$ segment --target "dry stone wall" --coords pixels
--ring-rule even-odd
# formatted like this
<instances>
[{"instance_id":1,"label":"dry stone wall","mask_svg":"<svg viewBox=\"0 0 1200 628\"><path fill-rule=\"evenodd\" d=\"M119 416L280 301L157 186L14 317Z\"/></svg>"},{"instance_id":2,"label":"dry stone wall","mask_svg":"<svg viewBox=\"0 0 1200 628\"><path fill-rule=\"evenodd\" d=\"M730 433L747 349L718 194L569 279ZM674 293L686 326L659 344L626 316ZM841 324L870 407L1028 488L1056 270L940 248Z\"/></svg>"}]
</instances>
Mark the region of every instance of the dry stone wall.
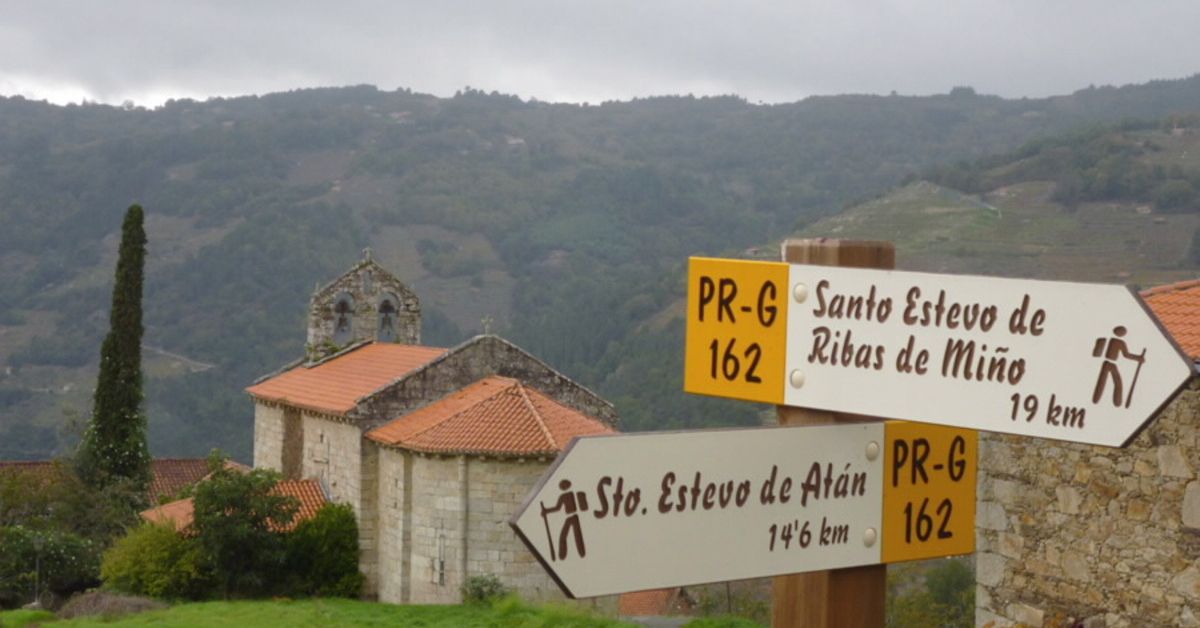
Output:
<instances>
[{"instance_id":1,"label":"dry stone wall","mask_svg":"<svg viewBox=\"0 0 1200 628\"><path fill-rule=\"evenodd\" d=\"M1200 432L1200 389L1194 381L1127 449L1117 449L1003 435L981 435L977 519L976 590L977 626L1068 626L1076 622L1090 628L1136 626L1200 626Z\"/></svg>"}]
</instances>

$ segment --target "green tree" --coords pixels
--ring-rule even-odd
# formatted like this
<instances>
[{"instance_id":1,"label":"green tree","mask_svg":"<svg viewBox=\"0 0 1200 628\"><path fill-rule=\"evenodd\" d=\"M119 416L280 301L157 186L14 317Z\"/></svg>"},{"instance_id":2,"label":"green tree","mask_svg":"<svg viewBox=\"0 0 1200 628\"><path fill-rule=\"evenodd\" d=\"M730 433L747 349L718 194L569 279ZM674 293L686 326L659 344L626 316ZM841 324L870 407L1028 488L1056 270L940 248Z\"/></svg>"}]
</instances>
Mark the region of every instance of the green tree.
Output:
<instances>
[{"instance_id":1,"label":"green tree","mask_svg":"<svg viewBox=\"0 0 1200 628\"><path fill-rule=\"evenodd\" d=\"M146 244L142 207L134 205L127 210L122 228L122 235L112 296L109 331L102 345L99 372L93 403L92 417L79 449L77 461L83 479L93 486L102 487L126 479L143 494L151 479L151 463L146 434L146 418L142 409L143 396L141 362L143 274Z\"/></svg>"},{"instance_id":2,"label":"green tree","mask_svg":"<svg viewBox=\"0 0 1200 628\"><path fill-rule=\"evenodd\" d=\"M313 518L299 523L287 538L287 572L293 581L289 588L288 595L338 596L354 598L360 594L364 577L358 567L359 556L358 529L353 509L347 504L325 504Z\"/></svg>"},{"instance_id":3,"label":"green tree","mask_svg":"<svg viewBox=\"0 0 1200 628\"><path fill-rule=\"evenodd\" d=\"M273 491L280 477L278 473L264 469L256 469L247 473L225 468L216 455L210 459L211 476L195 487L193 524L205 560L213 567L222 597L252 597L270 593L281 586L286 558L286 539L282 532L292 521L298 508L297 499Z\"/></svg>"}]
</instances>

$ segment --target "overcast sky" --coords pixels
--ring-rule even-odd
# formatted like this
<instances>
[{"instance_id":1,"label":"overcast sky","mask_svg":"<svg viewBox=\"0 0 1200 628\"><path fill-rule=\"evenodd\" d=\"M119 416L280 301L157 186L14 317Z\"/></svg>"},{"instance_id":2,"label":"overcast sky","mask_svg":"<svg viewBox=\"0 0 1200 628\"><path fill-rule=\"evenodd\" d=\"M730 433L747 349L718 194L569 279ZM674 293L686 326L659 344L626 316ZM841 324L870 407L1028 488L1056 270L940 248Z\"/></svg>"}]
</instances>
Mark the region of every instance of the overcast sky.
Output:
<instances>
[{"instance_id":1,"label":"overcast sky","mask_svg":"<svg viewBox=\"0 0 1200 628\"><path fill-rule=\"evenodd\" d=\"M204 98L369 82L389 91L399 87L445 96L465 86L551 101L593 102L663 94L738 94L752 101L783 102L820 94L859 93L943 94L958 84L1006 97L1058 95L1091 85L1138 83L1157 78L1179 78L1200 72L1200 3L1195 0L1009 0L922 2L887 0L744 0L462 1L324 2L241 0L207 2L6 0L0 18L0 94L63 102L87 100L155 106L170 97Z\"/></svg>"}]
</instances>

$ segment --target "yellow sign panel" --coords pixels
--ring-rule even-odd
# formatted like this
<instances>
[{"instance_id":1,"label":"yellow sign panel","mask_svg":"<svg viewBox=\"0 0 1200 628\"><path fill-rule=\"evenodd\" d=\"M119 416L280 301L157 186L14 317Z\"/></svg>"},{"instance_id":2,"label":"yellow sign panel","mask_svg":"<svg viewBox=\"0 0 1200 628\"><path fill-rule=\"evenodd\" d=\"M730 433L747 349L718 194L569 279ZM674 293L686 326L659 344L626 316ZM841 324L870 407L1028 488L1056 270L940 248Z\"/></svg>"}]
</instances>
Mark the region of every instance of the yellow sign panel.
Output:
<instances>
[{"instance_id":1,"label":"yellow sign panel","mask_svg":"<svg viewBox=\"0 0 1200 628\"><path fill-rule=\"evenodd\" d=\"M975 517L978 438L975 430L889 420L885 428L882 554L882 562L888 563L973 553L975 548Z\"/></svg>"},{"instance_id":2,"label":"yellow sign panel","mask_svg":"<svg viewBox=\"0 0 1200 628\"><path fill-rule=\"evenodd\" d=\"M785 358L787 341L788 265L783 263L693 257L689 260L685 373L684 387L687 392L777 404L783 404Z\"/></svg>"}]
</instances>

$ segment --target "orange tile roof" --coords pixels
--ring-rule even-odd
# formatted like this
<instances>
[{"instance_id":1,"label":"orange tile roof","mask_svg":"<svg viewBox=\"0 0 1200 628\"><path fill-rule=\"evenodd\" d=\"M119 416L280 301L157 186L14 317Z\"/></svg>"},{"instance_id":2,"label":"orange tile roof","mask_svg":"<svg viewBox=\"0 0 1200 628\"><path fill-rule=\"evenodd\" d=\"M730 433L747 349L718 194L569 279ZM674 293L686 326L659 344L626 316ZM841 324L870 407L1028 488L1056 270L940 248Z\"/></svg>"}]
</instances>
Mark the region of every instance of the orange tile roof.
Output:
<instances>
[{"instance_id":1,"label":"orange tile roof","mask_svg":"<svg viewBox=\"0 0 1200 628\"><path fill-rule=\"evenodd\" d=\"M304 479L302 480L281 480L276 487L276 492L295 497L299 502L299 507L296 514L288 528L289 529L302 522L315 517L318 511L328 502L324 490L316 479Z\"/></svg>"},{"instance_id":2,"label":"orange tile roof","mask_svg":"<svg viewBox=\"0 0 1200 628\"><path fill-rule=\"evenodd\" d=\"M311 367L299 366L245 389L254 397L316 411L342 415L353 409L359 400L445 353L445 349L421 346L389 343L371 343Z\"/></svg>"},{"instance_id":3,"label":"orange tile roof","mask_svg":"<svg viewBox=\"0 0 1200 628\"><path fill-rule=\"evenodd\" d=\"M201 458L178 459L162 458L152 459L152 469L153 475L151 483L148 489L148 497L151 504L158 503L164 498L170 498L176 495L184 488L193 484L210 475L207 459ZM224 464L226 468L230 468L242 471L250 471L249 467L231 460L226 460Z\"/></svg>"},{"instance_id":4,"label":"orange tile roof","mask_svg":"<svg viewBox=\"0 0 1200 628\"><path fill-rule=\"evenodd\" d=\"M157 523L169 523L173 524L177 532L181 532L191 525L194 518L194 503L192 498L185 498L157 506L141 512L140 516L147 521Z\"/></svg>"},{"instance_id":5,"label":"orange tile roof","mask_svg":"<svg viewBox=\"0 0 1200 628\"><path fill-rule=\"evenodd\" d=\"M302 522L312 518L328 501L318 481L313 479L302 480L280 480L271 493L287 495L297 498L299 506L295 516L289 525L283 527L280 531L289 531ZM141 512L140 516L147 521L164 523L171 522L177 531L183 531L191 525L194 519L194 503L192 498L186 498L158 506Z\"/></svg>"},{"instance_id":6,"label":"orange tile roof","mask_svg":"<svg viewBox=\"0 0 1200 628\"><path fill-rule=\"evenodd\" d=\"M562 450L573 436L609 433L615 431L600 421L565 406L511 378L490 376L415 411L368 432L368 438L384 444L427 453L462 453L512 455L554 454Z\"/></svg>"},{"instance_id":7,"label":"orange tile roof","mask_svg":"<svg viewBox=\"0 0 1200 628\"><path fill-rule=\"evenodd\" d=\"M1140 292L1143 298L1163 325L1185 352L1194 360L1200 359L1200 280L1191 280L1151 288Z\"/></svg>"},{"instance_id":8,"label":"orange tile roof","mask_svg":"<svg viewBox=\"0 0 1200 628\"><path fill-rule=\"evenodd\" d=\"M679 588L675 587L626 593L619 596L618 607L619 616L629 617L646 616L660 616L668 614L671 602Z\"/></svg>"}]
</instances>

